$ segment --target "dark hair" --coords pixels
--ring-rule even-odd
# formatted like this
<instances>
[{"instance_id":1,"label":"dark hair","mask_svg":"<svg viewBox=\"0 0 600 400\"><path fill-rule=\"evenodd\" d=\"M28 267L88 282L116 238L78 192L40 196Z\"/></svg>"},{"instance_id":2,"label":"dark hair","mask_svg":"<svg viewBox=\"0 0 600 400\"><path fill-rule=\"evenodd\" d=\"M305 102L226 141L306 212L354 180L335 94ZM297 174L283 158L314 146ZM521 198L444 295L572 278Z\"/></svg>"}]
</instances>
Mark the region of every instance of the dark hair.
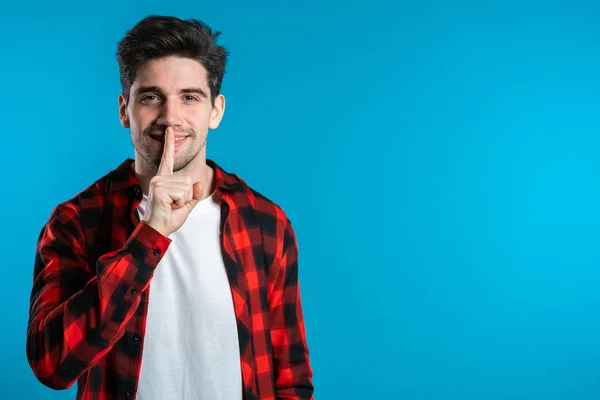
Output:
<instances>
[{"instance_id":1,"label":"dark hair","mask_svg":"<svg viewBox=\"0 0 600 400\"><path fill-rule=\"evenodd\" d=\"M204 22L194 19L184 20L174 17L153 15L145 18L135 25L118 44L117 58L119 64L121 85L127 101L129 98L131 86L135 79L138 69L147 62L153 59L171 56L187 57L199 61L206 70L211 99L214 105L214 98L219 94L228 54L224 47L215 44L220 32L213 32Z\"/></svg>"}]
</instances>

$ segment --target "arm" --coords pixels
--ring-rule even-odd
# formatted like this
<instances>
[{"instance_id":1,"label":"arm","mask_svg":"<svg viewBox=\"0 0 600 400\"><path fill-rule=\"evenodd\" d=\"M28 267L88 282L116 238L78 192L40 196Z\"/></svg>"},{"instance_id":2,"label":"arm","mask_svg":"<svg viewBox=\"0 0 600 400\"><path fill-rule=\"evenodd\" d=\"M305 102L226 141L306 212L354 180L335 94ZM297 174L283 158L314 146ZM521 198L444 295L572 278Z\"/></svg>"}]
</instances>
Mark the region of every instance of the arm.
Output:
<instances>
[{"instance_id":1,"label":"arm","mask_svg":"<svg viewBox=\"0 0 600 400\"><path fill-rule=\"evenodd\" d=\"M167 249L171 241L142 221L134 231L122 249L104 255L97 260L96 265L90 265L86 253L85 239L76 210L68 205L59 205L42 230L36 248L33 284L27 333L27 357L31 368L39 381L54 389L65 389L70 387L81 375L105 356L124 333L126 325L140 303L140 295L146 288L160 259Z\"/></svg>"},{"instance_id":2,"label":"arm","mask_svg":"<svg viewBox=\"0 0 600 400\"><path fill-rule=\"evenodd\" d=\"M312 370L310 364L298 280L298 252L295 235L291 224L287 221L285 227L282 243L278 244L281 256L275 259L272 270L272 276L269 289L270 331L273 344L274 358L274 370L276 393L276 398L283 400L313 400Z\"/></svg>"}]
</instances>

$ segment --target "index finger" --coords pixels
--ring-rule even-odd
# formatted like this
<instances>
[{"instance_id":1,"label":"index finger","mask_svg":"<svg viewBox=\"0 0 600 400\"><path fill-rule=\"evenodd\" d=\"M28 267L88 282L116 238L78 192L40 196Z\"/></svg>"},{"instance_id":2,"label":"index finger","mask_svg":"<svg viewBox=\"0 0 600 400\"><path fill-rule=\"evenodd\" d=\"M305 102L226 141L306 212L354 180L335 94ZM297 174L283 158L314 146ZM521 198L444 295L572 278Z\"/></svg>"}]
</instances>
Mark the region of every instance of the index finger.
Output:
<instances>
[{"instance_id":1,"label":"index finger","mask_svg":"<svg viewBox=\"0 0 600 400\"><path fill-rule=\"evenodd\" d=\"M158 175L172 175L174 166L174 133L171 127L167 127L165 132L164 145L161 162L158 168Z\"/></svg>"}]
</instances>

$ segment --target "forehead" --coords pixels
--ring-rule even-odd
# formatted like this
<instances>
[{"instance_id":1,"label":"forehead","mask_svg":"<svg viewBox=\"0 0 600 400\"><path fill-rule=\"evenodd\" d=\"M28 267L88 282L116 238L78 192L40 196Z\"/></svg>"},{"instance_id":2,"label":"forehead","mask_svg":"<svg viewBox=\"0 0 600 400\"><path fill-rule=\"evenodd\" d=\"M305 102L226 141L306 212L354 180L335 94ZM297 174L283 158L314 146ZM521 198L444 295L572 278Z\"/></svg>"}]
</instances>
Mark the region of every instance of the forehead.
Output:
<instances>
[{"instance_id":1,"label":"forehead","mask_svg":"<svg viewBox=\"0 0 600 400\"><path fill-rule=\"evenodd\" d=\"M208 89L207 73L205 69L198 61L188 58L171 56L151 60L142 65L138 70L134 81L132 85L132 89L142 86L157 86L166 92L174 92L187 87L199 87Z\"/></svg>"}]
</instances>

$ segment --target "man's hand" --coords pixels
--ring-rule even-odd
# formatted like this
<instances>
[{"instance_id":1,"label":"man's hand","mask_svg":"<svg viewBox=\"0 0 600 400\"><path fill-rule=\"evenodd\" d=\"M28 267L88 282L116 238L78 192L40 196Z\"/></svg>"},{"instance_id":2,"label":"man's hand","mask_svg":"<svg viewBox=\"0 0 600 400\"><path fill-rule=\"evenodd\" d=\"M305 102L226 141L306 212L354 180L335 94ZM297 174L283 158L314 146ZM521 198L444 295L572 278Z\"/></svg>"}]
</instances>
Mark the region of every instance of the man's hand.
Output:
<instances>
[{"instance_id":1,"label":"man's hand","mask_svg":"<svg viewBox=\"0 0 600 400\"><path fill-rule=\"evenodd\" d=\"M192 210L201 199L202 193L202 186L200 182L193 183L190 176L173 176L175 134L172 128L167 127L165 136L163 152L157 175L150 180L148 202L144 215L143 220L156 230L166 236L178 230L183 224Z\"/></svg>"}]
</instances>

